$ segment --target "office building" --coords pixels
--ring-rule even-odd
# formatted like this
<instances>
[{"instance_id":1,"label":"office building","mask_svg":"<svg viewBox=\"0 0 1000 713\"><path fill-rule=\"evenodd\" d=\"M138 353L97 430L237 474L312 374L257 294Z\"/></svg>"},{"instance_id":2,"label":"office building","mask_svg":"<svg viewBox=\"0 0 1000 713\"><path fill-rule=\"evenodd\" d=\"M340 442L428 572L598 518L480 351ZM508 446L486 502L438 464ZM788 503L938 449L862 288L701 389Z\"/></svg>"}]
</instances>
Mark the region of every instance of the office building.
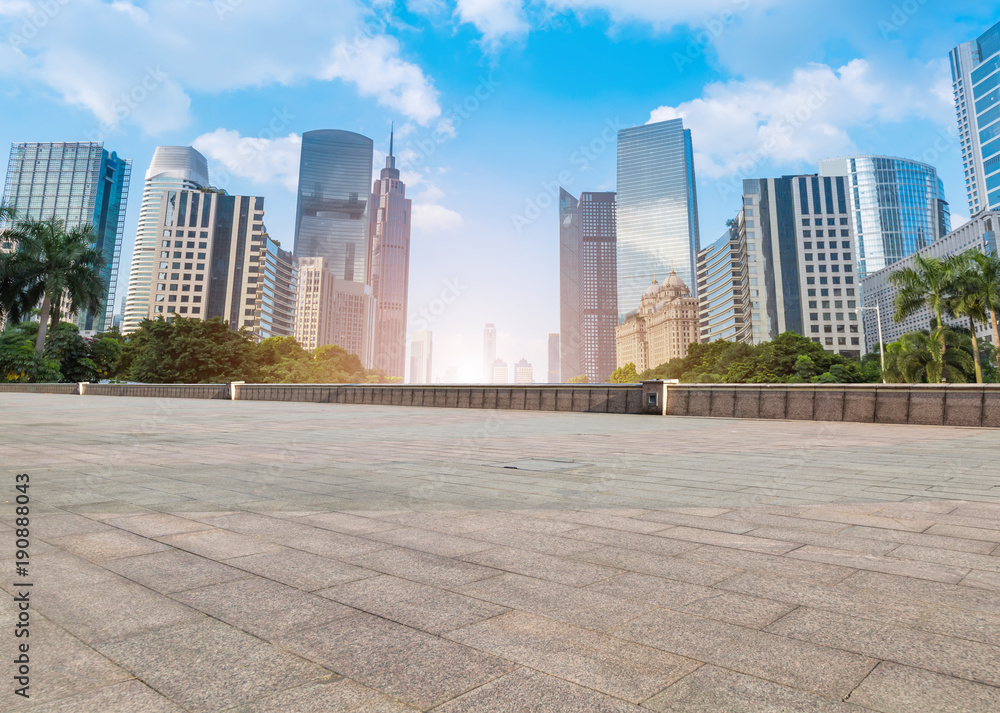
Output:
<instances>
[{"instance_id":1,"label":"office building","mask_svg":"<svg viewBox=\"0 0 1000 713\"><path fill-rule=\"evenodd\" d=\"M484 327L483 370L483 383L493 383L493 379L494 373L493 369L496 358L496 328L494 324L488 323Z\"/></svg>"},{"instance_id":2,"label":"office building","mask_svg":"<svg viewBox=\"0 0 1000 713\"><path fill-rule=\"evenodd\" d=\"M373 190L371 201L369 276L366 282L371 285L376 305L375 311L373 368L383 371L389 377L403 377L405 366L408 281L410 247L411 201L405 197L405 185L400 179L400 172L396 167L391 136L389 155Z\"/></svg>"},{"instance_id":3,"label":"office building","mask_svg":"<svg viewBox=\"0 0 1000 713\"><path fill-rule=\"evenodd\" d=\"M432 384L432 331L418 331L413 333L411 338L410 367L410 384Z\"/></svg>"},{"instance_id":4,"label":"office building","mask_svg":"<svg viewBox=\"0 0 1000 713\"><path fill-rule=\"evenodd\" d=\"M81 330L87 332L100 332L112 327L132 162L106 150L100 142L72 142L67 143L14 143L11 148L2 201L10 206L20 219L45 220L53 218L61 220L67 230L88 226L93 227L94 241L92 247L104 257L99 279L105 291L101 308L93 314L87 310L74 316L64 312L64 319L75 321Z\"/></svg>"},{"instance_id":5,"label":"office building","mask_svg":"<svg viewBox=\"0 0 1000 713\"><path fill-rule=\"evenodd\" d=\"M883 339L886 344L896 341L906 333L927 330L937 321L935 315L927 308L921 309L902 322L895 322L895 300L899 289L892 285L889 278L893 272L913 265L913 255L888 268L869 275L862 281L861 288L864 295L864 334L867 350L872 351L878 347L878 327L877 316L881 317ZM942 239L914 254L926 257L942 258L974 250L988 254L997 252L997 234L1000 229L1000 211L983 211ZM977 324L978 338L993 343L992 323ZM945 315L943 320L946 324L968 329L968 318L950 318Z\"/></svg>"},{"instance_id":6,"label":"office building","mask_svg":"<svg viewBox=\"0 0 1000 713\"><path fill-rule=\"evenodd\" d=\"M358 356L365 369L372 369L375 334L374 330L375 322L374 317L376 303L370 286L362 283L344 280L335 277L333 284L334 298L333 330L331 343L340 346L350 353Z\"/></svg>"},{"instance_id":7,"label":"office building","mask_svg":"<svg viewBox=\"0 0 1000 713\"><path fill-rule=\"evenodd\" d=\"M493 365L491 383L496 384L508 384L509 382L508 366L504 360L500 359L495 359Z\"/></svg>"},{"instance_id":8,"label":"office building","mask_svg":"<svg viewBox=\"0 0 1000 713\"><path fill-rule=\"evenodd\" d=\"M181 191L207 188L209 184L207 159L192 147L162 146L156 148L149 168L146 173L142 199L121 329L124 334L137 330L142 319L148 318L152 307L151 298L155 291L153 287L155 275L163 270L157 269L157 254L161 249L164 197L164 191Z\"/></svg>"},{"instance_id":9,"label":"office building","mask_svg":"<svg viewBox=\"0 0 1000 713\"><path fill-rule=\"evenodd\" d=\"M682 358L687 355L689 344L699 341L699 306L697 298L692 296L689 288L675 272L671 271L664 283L660 284L654 279L641 298L639 309L628 314L623 322L616 327L617 359L619 368L632 362L639 374L676 358Z\"/></svg>"},{"instance_id":10,"label":"office building","mask_svg":"<svg viewBox=\"0 0 1000 713\"><path fill-rule=\"evenodd\" d=\"M515 384L530 384L534 383L532 365L523 357L515 366Z\"/></svg>"},{"instance_id":11,"label":"office building","mask_svg":"<svg viewBox=\"0 0 1000 713\"><path fill-rule=\"evenodd\" d=\"M368 274L370 223L369 202L372 183L373 143L371 139L352 132L337 130L318 130L304 133L302 137L294 250L296 257L323 257L327 266L337 279L364 284Z\"/></svg>"},{"instance_id":12,"label":"office building","mask_svg":"<svg viewBox=\"0 0 1000 713\"><path fill-rule=\"evenodd\" d=\"M263 197L233 196L211 190L167 190L149 194L144 203L159 219L154 228L159 240L154 281L146 292L135 289L135 304L149 304L145 314L133 314L136 321L177 316L197 319L222 318L232 330L247 329L256 339L293 335L297 289L297 274L293 256L270 238L263 223L264 201Z\"/></svg>"},{"instance_id":13,"label":"office building","mask_svg":"<svg viewBox=\"0 0 1000 713\"><path fill-rule=\"evenodd\" d=\"M708 342L723 340L753 344L748 258L744 214L742 209L732 223L718 240L699 252L697 260L698 292L700 322L699 341Z\"/></svg>"},{"instance_id":14,"label":"office building","mask_svg":"<svg viewBox=\"0 0 1000 713\"><path fill-rule=\"evenodd\" d=\"M743 226L747 243L751 322L754 342L769 341L786 330L807 336L827 350L847 356L859 356L863 349L860 326L856 309L860 305L859 282L856 275L856 253L852 215L849 211L848 178L844 176L799 175L765 179L744 180Z\"/></svg>"},{"instance_id":15,"label":"office building","mask_svg":"<svg viewBox=\"0 0 1000 713\"><path fill-rule=\"evenodd\" d=\"M970 214L974 215L984 210L1000 208L1000 23L997 23L977 38L959 45L952 50L949 57L953 82L953 90L967 195Z\"/></svg>"},{"instance_id":16,"label":"office building","mask_svg":"<svg viewBox=\"0 0 1000 713\"><path fill-rule=\"evenodd\" d=\"M925 163L888 156L852 156L819 161L820 177L847 176L848 211L852 214L856 246L856 273L859 279L893 264L945 236L950 230L949 206L945 199L943 184L933 167Z\"/></svg>"},{"instance_id":17,"label":"office building","mask_svg":"<svg viewBox=\"0 0 1000 713\"><path fill-rule=\"evenodd\" d=\"M548 339L548 383L552 384L561 383L561 378L560 361L561 357L560 352L560 334L554 333L550 333Z\"/></svg>"},{"instance_id":18,"label":"office building","mask_svg":"<svg viewBox=\"0 0 1000 713\"><path fill-rule=\"evenodd\" d=\"M700 249L695 174L691 134L679 119L620 130L618 138L617 193L617 298L619 311L634 309L653 279L674 270L685 284L693 287L696 283L696 255Z\"/></svg>"},{"instance_id":19,"label":"office building","mask_svg":"<svg viewBox=\"0 0 1000 713\"><path fill-rule=\"evenodd\" d=\"M560 188L560 372L567 377L586 375L590 383L605 383L615 368L615 327L618 323L616 203L615 193L583 193L579 200Z\"/></svg>"},{"instance_id":20,"label":"office building","mask_svg":"<svg viewBox=\"0 0 1000 713\"><path fill-rule=\"evenodd\" d=\"M298 290L294 337L307 350L312 351L318 347L334 343L334 308L336 296L334 286L336 279L333 274L324 264L324 258L297 258L298 274Z\"/></svg>"}]
</instances>

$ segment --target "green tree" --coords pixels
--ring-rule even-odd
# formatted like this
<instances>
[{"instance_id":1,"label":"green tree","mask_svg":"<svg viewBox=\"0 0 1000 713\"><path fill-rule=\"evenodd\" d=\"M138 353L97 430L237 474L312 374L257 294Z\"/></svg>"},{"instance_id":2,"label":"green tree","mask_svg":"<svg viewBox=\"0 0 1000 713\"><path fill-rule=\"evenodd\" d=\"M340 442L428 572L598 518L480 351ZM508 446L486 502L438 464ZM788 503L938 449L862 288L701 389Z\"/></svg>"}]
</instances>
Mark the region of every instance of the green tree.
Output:
<instances>
[{"instance_id":1,"label":"green tree","mask_svg":"<svg viewBox=\"0 0 1000 713\"><path fill-rule=\"evenodd\" d=\"M14 252L0 257L0 289L0 303L5 314L15 322L24 318L41 303L40 323L35 346L37 353L43 353L47 330L59 325L63 298L68 300L73 314L85 309L95 313L101 308L105 290L100 273L104 265L103 256L92 246L97 242L93 227L89 225L67 231L61 220L17 220L5 230L5 238L17 244Z\"/></svg>"},{"instance_id":2,"label":"green tree","mask_svg":"<svg viewBox=\"0 0 1000 713\"><path fill-rule=\"evenodd\" d=\"M951 383L967 383L975 370L971 354L962 348L962 336L955 331L946 327L929 331L906 333L896 342L886 346L886 379L891 383L939 383L944 379Z\"/></svg>"},{"instance_id":3,"label":"green tree","mask_svg":"<svg viewBox=\"0 0 1000 713\"><path fill-rule=\"evenodd\" d=\"M634 363L629 363L616 369L611 375L609 379L609 383L620 383L624 384L639 383L640 380Z\"/></svg>"},{"instance_id":4,"label":"green tree","mask_svg":"<svg viewBox=\"0 0 1000 713\"><path fill-rule=\"evenodd\" d=\"M141 350L131 356L131 363L127 377L131 381L146 383L175 383L190 384L238 381L254 382L259 380L252 339L246 331L233 332L222 319L199 320L176 317L169 322L162 320L144 320L140 326L138 340L142 345Z\"/></svg>"},{"instance_id":5,"label":"green tree","mask_svg":"<svg viewBox=\"0 0 1000 713\"><path fill-rule=\"evenodd\" d=\"M589 384L589 378L585 375L580 375L570 378L566 383L575 384Z\"/></svg>"},{"instance_id":6,"label":"green tree","mask_svg":"<svg viewBox=\"0 0 1000 713\"><path fill-rule=\"evenodd\" d=\"M8 325L6 330L0 335L0 381L30 383L55 383L62 380L58 361L38 354L34 348L34 341L37 330L37 323L23 322L18 324Z\"/></svg>"},{"instance_id":7,"label":"green tree","mask_svg":"<svg viewBox=\"0 0 1000 713\"><path fill-rule=\"evenodd\" d=\"M970 260L975 263L975 268L978 272L978 278L982 291L982 300L984 308L989 312L993 335L993 343L997 368L1000 370L1000 328L998 324L998 314L1000 314L1000 255L994 252L987 254L976 251L970 251Z\"/></svg>"},{"instance_id":8,"label":"green tree","mask_svg":"<svg viewBox=\"0 0 1000 713\"><path fill-rule=\"evenodd\" d=\"M976 383L983 384L983 376L976 327L977 322L986 323L989 319L987 301L988 286L984 280L978 264L972 256L979 251L969 251L951 259L949 264L952 272L950 287L950 294L946 297L944 306L949 316L968 318L975 373Z\"/></svg>"},{"instance_id":9,"label":"green tree","mask_svg":"<svg viewBox=\"0 0 1000 713\"><path fill-rule=\"evenodd\" d=\"M895 303L895 321L901 322L923 308L928 308L934 314L936 329L929 335L930 339L926 344L927 348L938 348L942 353L934 360L934 364L944 365L948 339L944 332L943 314L947 309L949 295L954 286L954 273L958 265L956 260L922 256L918 254L913 256L913 266L902 268L890 274L889 279L891 284L898 288Z\"/></svg>"}]
</instances>

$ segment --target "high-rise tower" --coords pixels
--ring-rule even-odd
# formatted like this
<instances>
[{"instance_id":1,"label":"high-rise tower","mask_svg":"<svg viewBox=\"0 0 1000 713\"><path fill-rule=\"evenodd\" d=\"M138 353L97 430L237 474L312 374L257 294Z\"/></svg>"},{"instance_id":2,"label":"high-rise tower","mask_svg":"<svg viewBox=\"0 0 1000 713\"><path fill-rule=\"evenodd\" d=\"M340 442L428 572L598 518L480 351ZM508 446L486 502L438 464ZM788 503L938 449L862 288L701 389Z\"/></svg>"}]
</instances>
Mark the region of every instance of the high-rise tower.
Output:
<instances>
[{"instance_id":1,"label":"high-rise tower","mask_svg":"<svg viewBox=\"0 0 1000 713\"><path fill-rule=\"evenodd\" d=\"M953 87L965 181L970 213L974 215L983 210L1000 208L1000 88L1000 22L975 39L958 45L949 54L953 80Z\"/></svg>"},{"instance_id":2,"label":"high-rise tower","mask_svg":"<svg viewBox=\"0 0 1000 713\"><path fill-rule=\"evenodd\" d=\"M590 383L605 383L616 367L615 328L618 323L616 203L616 193L583 193L579 200L560 188L560 371L564 379L586 374Z\"/></svg>"},{"instance_id":3,"label":"high-rise tower","mask_svg":"<svg viewBox=\"0 0 1000 713\"><path fill-rule=\"evenodd\" d=\"M617 305L620 310L633 310L654 278L666 276L672 269L697 295L696 256L700 249L695 175L691 134L680 118L621 130L618 136L617 221Z\"/></svg>"},{"instance_id":4,"label":"high-rise tower","mask_svg":"<svg viewBox=\"0 0 1000 713\"><path fill-rule=\"evenodd\" d=\"M197 190L208 186L209 180L207 161L203 155L191 147L161 146L156 149L146 176L132 261L122 329L124 333L135 331L141 321L150 315L151 301L157 264L157 252L160 247L164 191Z\"/></svg>"},{"instance_id":5,"label":"high-rise tower","mask_svg":"<svg viewBox=\"0 0 1000 713\"><path fill-rule=\"evenodd\" d=\"M370 240L370 253L368 261L368 280L376 303L374 333L373 368L381 370L389 377L403 377L405 368L406 328L411 218L411 201L405 197L405 185L400 179L400 172L397 168L393 150L393 134L391 133L389 154L386 160L386 166L375 183L371 199Z\"/></svg>"},{"instance_id":6,"label":"high-rise tower","mask_svg":"<svg viewBox=\"0 0 1000 713\"><path fill-rule=\"evenodd\" d=\"M88 225L93 226L95 237L94 248L104 256L104 263L100 275L105 292L102 308L96 313L85 312L73 316L81 330L99 332L112 327L131 168L131 162L105 150L102 143L72 142L68 143L17 143L12 145L3 198L20 218L36 220L60 219L68 230Z\"/></svg>"},{"instance_id":7,"label":"high-rise tower","mask_svg":"<svg viewBox=\"0 0 1000 713\"><path fill-rule=\"evenodd\" d=\"M496 329L495 324L487 323L484 329L484 344L483 359L484 363L483 374L483 383L493 383L494 373L494 363L496 360Z\"/></svg>"}]
</instances>

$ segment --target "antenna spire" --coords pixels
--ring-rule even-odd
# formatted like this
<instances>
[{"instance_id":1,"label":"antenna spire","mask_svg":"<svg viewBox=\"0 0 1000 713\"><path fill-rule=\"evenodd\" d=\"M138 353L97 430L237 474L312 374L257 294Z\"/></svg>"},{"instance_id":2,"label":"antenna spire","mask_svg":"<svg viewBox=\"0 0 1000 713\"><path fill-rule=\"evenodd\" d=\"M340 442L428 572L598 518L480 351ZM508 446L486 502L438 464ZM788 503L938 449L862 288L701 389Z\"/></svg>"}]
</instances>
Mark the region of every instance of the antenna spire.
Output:
<instances>
[{"instance_id":1,"label":"antenna spire","mask_svg":"<svg viewBox=\"0 0 1000 713\"><path fill-rule=\"evenodd\" d=\"M394 135L394 122L391 123L390 146L390 150L389 154L391 158L393 155Z\"/></svg>"}]
</instances>

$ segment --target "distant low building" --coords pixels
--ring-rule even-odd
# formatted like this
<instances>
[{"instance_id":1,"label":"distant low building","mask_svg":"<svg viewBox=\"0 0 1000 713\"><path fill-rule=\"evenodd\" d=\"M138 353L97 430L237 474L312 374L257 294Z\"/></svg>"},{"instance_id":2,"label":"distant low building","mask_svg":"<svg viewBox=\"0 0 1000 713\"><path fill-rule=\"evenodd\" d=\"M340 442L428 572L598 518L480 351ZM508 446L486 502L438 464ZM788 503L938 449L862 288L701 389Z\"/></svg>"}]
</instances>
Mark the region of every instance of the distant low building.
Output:
<instances>
[{"instance_id":1,"label":"distant low building","mask_svg":"<svg viewBox=\"0 0 1000 713\"><path fill-rule=\"evenodd\" d=\"M639 373L674 359L686 357L690 343L699 341L699 300L692 296L689 288L677 274L672 271L664 284L659 284L655 279L642 297L639 309L627 315L624 320L616 329L617 363L620 367L632 362Z\"/></svg>"},{"instance_id":2,"label":"distant low building","mask_svg":"<svg viewBox=\"0 0 1000 713\"><path fill-rule=\"evenodd\" d=\"M508 365L501 359L496 359L493 364L492 377L492 383L497 384L505 384L509 383L508 370Z\"/></svg>"},{"instance_id":3,"label":"distant low building","mask_svg":"<svg viewBox=\"0 0 1000 713\"><path fill-rule=\"evenodd\" d=\"M529 384L534 383L532 366L526 359L522 358L515 366L515 383L520 384Z\"/></svg>"},{"instance_id":4,"label":"distant low building","mask_svg":"<svg viewBox=\"0 0 1000 713\"><path fill-rule=\"evenodd\" d=\"M899 290L889 282L891 274L914 264L912 255L886 268L868 275L861 283L861 291L865 307L864 320L864 332L867 350L872 352L878 345L878 327L877 314L881 315L883 339L887 344L895 341L908 332L927 330L934 319L932 312L926 308L919 310L902 322L894 321L895 300ZM997 253L997 231L1000 227L1000 211L982 211L970 220L941 239L914 254L926 257L942 258L972 250L988 253ZM977 332L979 338L992 343L993 339L992 327L990 323L978 325ZM945 316L945 324L968 328L968 318L949 318ZM874 309L877 303L879 312Z\"/></svg>"},{"instance_id":5,"label":"distant low building","mask_svg":"<svg viewBox=\"0 0 1000 713\"><path fill-rule=\"evenodd\" d=\"M412 334L411 341L410 372L410 384L432 384L432 331L417 331Z\"/></svg>"}]
</instances>

